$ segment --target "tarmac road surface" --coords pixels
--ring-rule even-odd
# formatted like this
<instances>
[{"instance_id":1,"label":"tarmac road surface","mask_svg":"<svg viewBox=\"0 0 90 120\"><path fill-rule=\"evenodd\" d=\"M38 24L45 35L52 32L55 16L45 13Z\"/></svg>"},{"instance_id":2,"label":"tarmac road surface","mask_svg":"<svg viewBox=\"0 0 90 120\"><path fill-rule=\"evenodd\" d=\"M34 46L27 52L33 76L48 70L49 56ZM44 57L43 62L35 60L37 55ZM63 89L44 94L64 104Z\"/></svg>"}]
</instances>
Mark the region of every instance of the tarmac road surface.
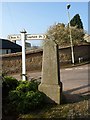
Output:
<instances>
[{"instance_id":1,"label":"tarmac road surface","mask_svg":"<svg viewBox=\"0 0 90 120\"><path fill-rule=\"evenodd\" d=\"M63 91L71 94L79 94L77 93L84 95L90 94L90 83L89 81L90 77L89 73L90 69L89 66L90 68L90 64L85 64L87 65L84 65L76 67L69 68L63 69L60 70L60 79L63 84ZM28 75L29 79L34 78L40 78L42 76L41 73L42 72L29 72ZM11 75L14 77L18 79L22 79L20 77L20 75L16 74L18 75Z\"/></svg>"},{"instance_id":2,"label":"tarmac road surface","mask_svg":"<svg viewBox=\"0 0 90 120\"><path fill-rule=\"evenodd\" d=\"M90 91L90 80L89 82L90 78L90 77L89 73L90 69L89 67L90 65L88 64L86 65L80 66L71 68L63 69L60 71L61 75L61 80L63 84L63 90L67 92L67 93L74 94L78 94L78 93L82 95L89 95L90 93L89 89Z\"/></svg>"}]
</instances>

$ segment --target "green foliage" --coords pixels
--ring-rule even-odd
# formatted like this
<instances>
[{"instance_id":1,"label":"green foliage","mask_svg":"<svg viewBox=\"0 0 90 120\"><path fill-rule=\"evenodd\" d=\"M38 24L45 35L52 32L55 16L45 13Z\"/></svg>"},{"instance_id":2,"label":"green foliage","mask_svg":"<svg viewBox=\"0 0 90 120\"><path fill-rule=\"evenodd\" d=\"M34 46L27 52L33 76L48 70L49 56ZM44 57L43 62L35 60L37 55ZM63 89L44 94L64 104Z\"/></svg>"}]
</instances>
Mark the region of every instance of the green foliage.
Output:
<instances>
[{"instance_id":1,"label":"green foliage","mask_svg":"<svg viewBox=\"0 0 90 120\"><path fill-rule=\"evenodd\" d=\"M70 24L71 26L75 26L79 29L83 29L83 24L80 18L80 16L81 15L77 14L71 19Z\"/></svg>"},{"instance_id":2,"label":"green foliage","mask_svg":"<svg viewBox=\"0 0 90 120\"><path fill-rule=\"evenodd\" d=\"M36 107L40 107L42 102L44 101L44 94L38 91L37 92L29 91L26 95L26 99L24 99L28 102L32 101L31 102L30 104L31 108L31 109L35 109Z\"/></svg>"},{"instance_id":3,"label":"green foliage","mask_svg":"<svg viewBox=\"0 0 90 120\"><path fill-rule=\"evenodd\" d=\"M44 102L44 97L46 96L42 93L38 91L38 82L34 81L28 82L30 81L18 81L14 78L9 76L4 76L3 81L3 112L4 116L6 114L12 114L17 113L15 114L22 113L27 113L38 108L42 107Z\"/></svg>"},{"instance_id":4,"label":"green foliage","mask_svg":"<svg viewBox=\"0 0 90 120\"><path fill-rule=\"evenodd\" d=\"M2 93L3 96L8 96L9 91L16 89L16 87L17 87L19 83L15 78L8 76L4 76L2 80L2 91L3 95Z\"/></svg>"},{"instance_id":5,"label":"green foliage","mask_svg":"<svg viewBox=\"0 0 90 120\"><path fill-rule=\"evenodd\" d=\"M15 110L15 111L19 113L27 113L31 111L32 110L34 110L38 108L42 107L44 100L44 96L45 98L44 94L38 91L38 86L37 82L31 81L33 82L26 81L24 82L19 82L19 84L16 89L17 90L13 90L9 92L9 98L11 107L11 109L13 105Z\"/></svg>"},{"instance_id":6,"label":"green foliage","mask_svg":"<svg viewBox=\"0 0 90 120\"><path fill-rule=\"evenodd\" d=\"M12 100L15 104L15 102L20 102L20 99L22 99L26 96L25 95L23 92L15 90L9 92L9 98L11 102Z\"/></svg>"},{"instance_id":7,"label":"green foliage","mask_svg":"<svg viewBox=\"0 0 90 120\"><path fill-rule=\"evenodd\" d=\"M33 81L32 82L26 81L22 82L21 81L19 85L16 89L16 90L24 92L33 91L37 91L38 87L38 83Z\"/></svg>"},{"instance_id":8,"label":"green foliage","mask_svg":"<svg viewBox=\"0 0 90 120\"><path fill-rule=\"evenodd\" d=\"M9 92L16 89L16 88L19 84L19 83L15 78L8 76L6 76L2 75L2 110L3 116L4 116L11 113L11 112L14 113L15 113L14 109L15 105L14 107L12 106L11 105L9 99ZM9 113L9 111L10 111L10 112Z\"/></svg>"}]
</instances>

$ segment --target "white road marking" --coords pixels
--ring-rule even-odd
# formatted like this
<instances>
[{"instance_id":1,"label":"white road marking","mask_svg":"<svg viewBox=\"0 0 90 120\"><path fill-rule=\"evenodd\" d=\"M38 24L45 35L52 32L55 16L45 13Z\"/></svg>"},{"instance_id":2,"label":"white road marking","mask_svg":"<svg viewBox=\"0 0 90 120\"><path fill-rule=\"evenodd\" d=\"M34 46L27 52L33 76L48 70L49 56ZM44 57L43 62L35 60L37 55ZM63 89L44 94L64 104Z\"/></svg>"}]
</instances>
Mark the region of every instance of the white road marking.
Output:
<instances>
[{"instance_id":1,"label":"white road marking","mask_svg":"<svg viewBox=\"0 0 90 120\"><path fill-rule=\"evenodd\" d=\"M68 69L64 69L67 70L73 70L73 68L66 68Z\"/></svg>"},{"instance_id":2,"label":"white road marking","mask_svg":"<svg viewBox=\"0 0 90 120\"><path fill-rule=\"evenodd\" d=\"M75 68L75 70L82 70L82 69L86 70L90 69L87 67L83 67L85 68L79 67L81 68Z\"/></svg>"},{"instance_id":3,"label":"white road marking","mask_svg":"<svg viewBox=\"0 0 90 120\"><path fill-rule=\"evenodd\" d=\"M66 68L65 70L69 71L74 70L83 70L84 69L85 70L86 69L87 71L88 67L83 67L85 68L81 67L77 67L75 68Z\"/></svg>"},{"instance_id":4,"label":"white road marking","mask_svg":"<svg viewBox=\"0 0 90 120\"><path fill-rule=\"evenodd\" d=\"M82 70L84 68L79 68L77 69Z\"/></svg>"},{"instance_id":5,"label":"white road marking","mask_svg":"<svg viewBox=\"0 0 90 120\"><path fill-rule=\"evenodd\" d=\"M75 68L76 71L78 68Z\"/></svg>"}]
</instances>

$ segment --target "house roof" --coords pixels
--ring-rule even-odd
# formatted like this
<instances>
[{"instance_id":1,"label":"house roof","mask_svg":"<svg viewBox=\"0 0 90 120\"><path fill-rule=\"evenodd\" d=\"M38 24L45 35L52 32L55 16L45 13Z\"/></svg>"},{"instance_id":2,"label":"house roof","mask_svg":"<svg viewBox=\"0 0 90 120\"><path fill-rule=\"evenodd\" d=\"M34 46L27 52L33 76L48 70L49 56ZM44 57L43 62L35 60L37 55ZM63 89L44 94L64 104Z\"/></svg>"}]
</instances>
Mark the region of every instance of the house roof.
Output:
<instances>
[{"instance_id":1,"label":"house roof","mask_svg":"<svg viewBox=\"0 0 90 120\"><path fill-rule=\"evenodd\" d=\"M19 45L10 41L6 39L0 39L0 49L20 49L23 48Z\"/></svg>"}]
</instances>

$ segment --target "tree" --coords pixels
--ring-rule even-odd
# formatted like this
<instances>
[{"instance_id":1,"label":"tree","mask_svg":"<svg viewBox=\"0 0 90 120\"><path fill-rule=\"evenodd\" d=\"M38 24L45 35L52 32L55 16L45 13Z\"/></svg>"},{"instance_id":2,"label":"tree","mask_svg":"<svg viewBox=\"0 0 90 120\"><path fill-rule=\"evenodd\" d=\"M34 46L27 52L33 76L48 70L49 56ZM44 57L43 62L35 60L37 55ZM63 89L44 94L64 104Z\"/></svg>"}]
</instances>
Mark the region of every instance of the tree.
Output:
<instances>
[{"instance_id":1,"label":"tree","mask_svg":"<svg viewBox=\"0 0 90 120\"><path fill-rule=\"evenodd\" d=\"M80 18L80 16L81 15L77 14L71 19L70 24L71 26L75 26L79 29L83 29L83 24Z\"/></svg>"},{"instance_id":2,"label":"tree","mask_svg":"<svg viewBox=\"0 0 90 120\"><path fill-rule=\"evenodd\" d=\"M46 33L47 37L47 39L51 40L55 40L53 41L57 42L57 44L61 47L70 46L70 32L68 26L64 26L66 25L62 23L57 23L59 24L55 24L51 26L50 26ZM84 34L82 29L78 29L75 27L71 27L71 32L73 41L73 45L83 44L81 43L84 42L83 37Z\"/></svg>"}]
</instances>

